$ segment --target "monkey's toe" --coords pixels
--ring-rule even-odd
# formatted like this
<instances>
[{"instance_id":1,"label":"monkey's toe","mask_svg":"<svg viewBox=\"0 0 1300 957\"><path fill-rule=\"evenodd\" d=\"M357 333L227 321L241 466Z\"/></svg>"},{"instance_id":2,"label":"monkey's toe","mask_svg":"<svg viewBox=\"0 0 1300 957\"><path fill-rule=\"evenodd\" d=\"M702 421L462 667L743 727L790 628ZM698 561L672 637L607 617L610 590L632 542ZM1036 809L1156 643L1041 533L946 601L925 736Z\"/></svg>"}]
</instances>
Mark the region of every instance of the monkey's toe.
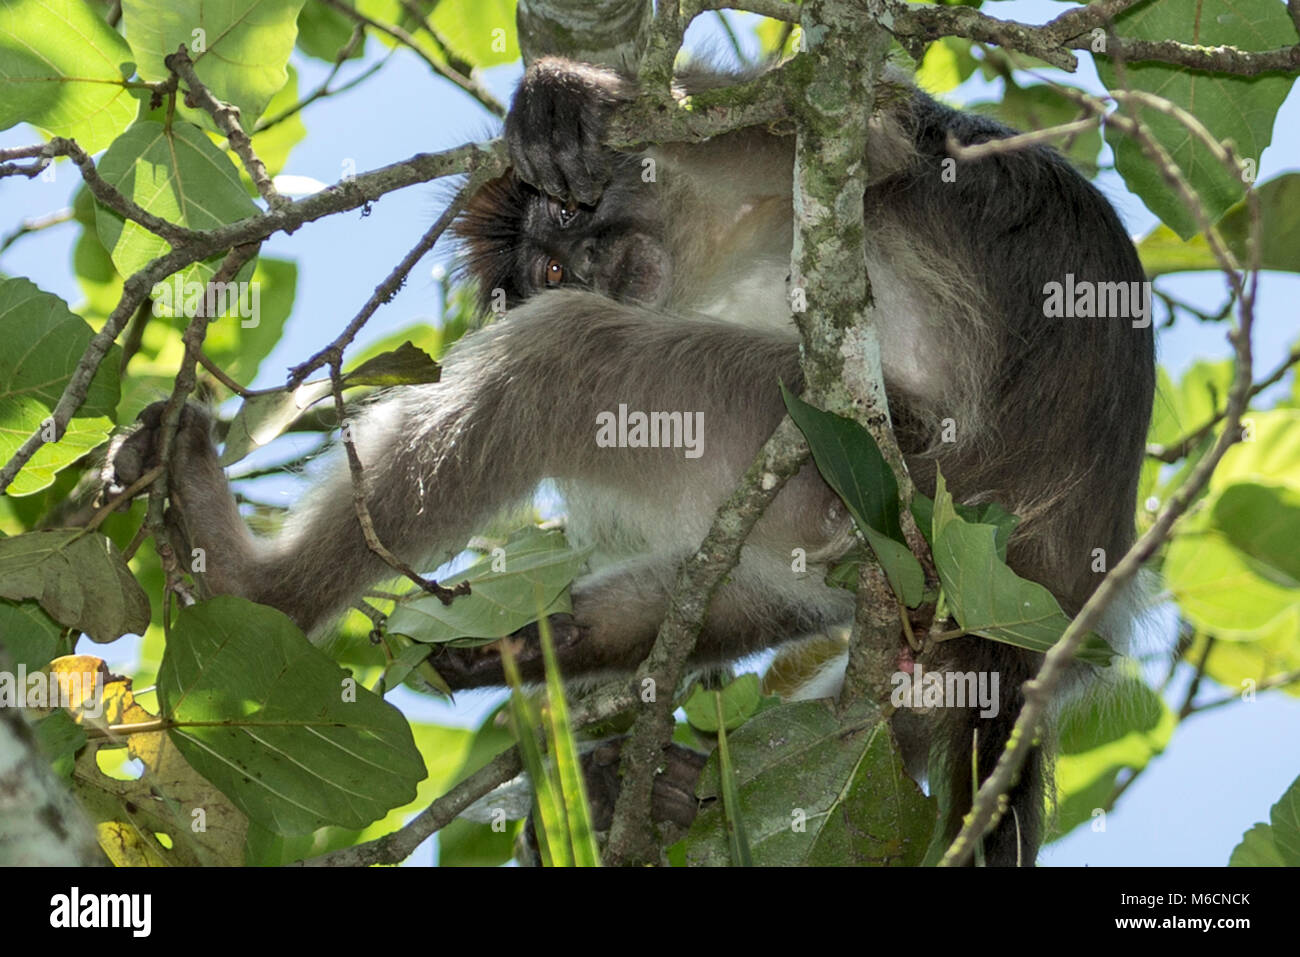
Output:
<instances>
[{"instance_id":1,"label":"monkey's toe","mask_svg":"<svg viewBox=\"0 0 1300 957\"><path fill-rule=\"evenodd\" d=\"M459 647L443 646L431 660L432 665L452 689L503 685L507 683L501 653L502 643L508 643L523 680L531 682L544 680L545 675L544 658L540 637L539 622L532 622L510 635L490 643L473 647ZM570 614L562 613L549 616L548 623L557 657L563 662L565 653L580 643L587 630Z\"/></svg>"}]
</instances>

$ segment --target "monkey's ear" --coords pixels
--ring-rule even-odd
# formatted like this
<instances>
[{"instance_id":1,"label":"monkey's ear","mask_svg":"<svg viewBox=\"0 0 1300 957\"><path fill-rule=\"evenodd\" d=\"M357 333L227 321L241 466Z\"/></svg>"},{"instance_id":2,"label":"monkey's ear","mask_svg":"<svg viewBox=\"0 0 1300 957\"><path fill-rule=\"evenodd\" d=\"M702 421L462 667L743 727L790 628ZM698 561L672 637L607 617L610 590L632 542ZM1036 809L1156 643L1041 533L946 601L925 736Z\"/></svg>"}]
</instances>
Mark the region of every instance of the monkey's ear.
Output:
<instances>
[{"instance_id":1,"label":"monkey's ear","mask_svg":"<svg viewBox=\"0 0 1300 957\"><path fill-rule=\"evenodd\" d=\"M529 66L505 121L505 139L517 174L522 180L555 197L594 206L611 178L611 161L614 153L601 143L612 109L632 96L633 86L615 71L557 58L544 58Z\"/></svg>"},{"instance_id":2,"label":"monkey's ear","mask_svg":"<svg viewBox=\"0 0 1300 957\"><path fill-rule=\"evenodd\" d=\"M500 295L497 290L504 292L507 304L514 304L525 298L526 291L519 288L516 276L516 258L523 242L528 205L538 198L536 191L521 182L512 170L486 183L471 197L453 225L452 232L460 245L461 268L464 274L476 281L479 291L480 307L487 313Z\"/></svg>"}]
</instances>

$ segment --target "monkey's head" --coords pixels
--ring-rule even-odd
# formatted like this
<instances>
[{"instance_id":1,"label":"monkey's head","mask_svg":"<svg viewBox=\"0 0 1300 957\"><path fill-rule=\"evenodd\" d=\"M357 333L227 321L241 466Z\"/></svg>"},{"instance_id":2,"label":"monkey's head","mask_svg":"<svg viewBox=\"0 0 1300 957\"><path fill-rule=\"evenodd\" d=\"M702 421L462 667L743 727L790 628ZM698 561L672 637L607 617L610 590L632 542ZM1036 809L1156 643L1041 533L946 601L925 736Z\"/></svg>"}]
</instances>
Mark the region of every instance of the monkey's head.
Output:
<instances>
[{"instance_id":1,"label":"monkey's head","mask_svg":"<svg viewBox=\"0 0 1300 957\"><path fill-rule=\"evenodd\" d=\"M482 308L512 307L550 288L586 288L620 301L660 306L668 299L673 266L662 238L663 228L653 188L642 184L631 161L616 173L594 207L549 196L521 180L511 171L481 187L456 222L455 233L462 240L464 270L477 280Z\"/></svg>"}]
</instances>

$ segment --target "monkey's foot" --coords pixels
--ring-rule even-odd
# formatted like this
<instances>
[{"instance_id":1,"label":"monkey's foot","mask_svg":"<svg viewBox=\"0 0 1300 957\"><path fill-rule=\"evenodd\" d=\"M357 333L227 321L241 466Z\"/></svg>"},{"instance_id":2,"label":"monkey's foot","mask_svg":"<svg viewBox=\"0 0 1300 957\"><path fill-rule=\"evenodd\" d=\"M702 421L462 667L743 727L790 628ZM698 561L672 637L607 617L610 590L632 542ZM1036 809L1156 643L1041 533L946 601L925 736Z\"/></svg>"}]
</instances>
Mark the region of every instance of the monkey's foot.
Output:
<instances>
[{"instance_id":1,"label":"monkey's foot","mask_svg":"<svg viewBox=\"0 0 1300 957\"><path fill-rule=\"evenodd\" d=\"M443 647L429 661L452 689L505 685L506 681L500 646L507 643L524 681L541 681L545 678L543 654L538 623L533 622L510 635L491 643L471 648ZM562 669L564 660L586 637L587 629L576 621L571 614L552 614L548 619L553 644Z\"/></svg>"},{"instance_id":2,"label":"monkey's foot","mask_svg":"<svg viewBox=\"0 0 1300 957\"><path fill-rule=\"evenodd\" d=\"M662 769L655 777L652 794L652 817L656 822L672 824L683 829L689 828L701 805L695 794L696 786L708 756L671 742L664 750ZM606 741L581 758L595 831L603 831L609 829L620 788L619 768L622 747L626 736Z\"/></svg>"},{"instance_id":3,"label":"monkey's foot","mask_svg":"<svg viewBox=\"0 0 1300 957\"><path fill-rule=\"evenodd\" d=\"M111 446L104 474L105 483L114 494L129 486L160 463L162 420L166 402L160 401L148 406L138 414L136 430L115 440ZM200 406L187 403L181 410L175 450L181 456L211 451L210 433L211 421L206 411Z\"/></svg>"}]
</instances>

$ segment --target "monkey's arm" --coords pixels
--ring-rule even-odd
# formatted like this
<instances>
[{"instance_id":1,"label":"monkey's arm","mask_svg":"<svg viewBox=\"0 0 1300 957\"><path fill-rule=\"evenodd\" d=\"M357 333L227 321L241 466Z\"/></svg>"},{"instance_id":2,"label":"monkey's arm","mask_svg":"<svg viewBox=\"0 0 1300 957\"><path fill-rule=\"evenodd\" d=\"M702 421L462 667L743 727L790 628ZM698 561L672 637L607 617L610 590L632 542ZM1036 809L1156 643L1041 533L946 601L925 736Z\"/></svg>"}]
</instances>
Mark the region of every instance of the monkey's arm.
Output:
<instances>
[{"instance_id":1,"label":"monkey's arm","mask_svg":"<svg viewBox=\"0 0 1300 957\"><path fill-rule=\"evenodd\" d=\"M658 526L656 547L675 560L698 544L716 508L783 413L777 381L798 387L797 344L789 337L712 321L674 318L579 291L557 291L535 298L502 321L468 338L449 355L439 384L402 389L372 407L351 427L367 480L367 503L381 542L413 565L454 552L494 513L526 497L542 478L571 479L639 501L641 513ZM308 492L278 537L253 537L240 519L201 416L189 415L170 471L172 502L190 547L204 549L208 591L238 594L282 609L308 630L343 610L367 585L393 574L366 546L355 514L349 473L340 461L320 486ZM688 458L682 448L610 448L597 446L597 414L618 413L620 404L638 411L676 411L703 416L702 455ZM824 543L830 494L810 471L780 496L760 526L759 537L812 549ZM662 572L637 602L648 615L662 610ZM119 481L135 477L119 464Z\"/></svg>"},{"instance_id":2,"label":"monkey's arm","mask_svg":"<svg viewBox=\"0 0 1300 957\"><path fill-rule=\"evenodd\" d=\"M528 67L505 123L505 136L517 176L549 195L595 205L612 175L614 151L602 145L609 118L617 107L635 97L635 84L613 70L548 56ZM747 128L699 142L666 143L653 147L648 154L655 164L662 165L669 178L687 182L699 198L733 214L741 204L792 196L794 137L776 135L764 128ZM892 73L881 81L880 104L872 121L867 156L870 182L877 182L902 170L914 156L914 133L910 119L916 90L898 75ZM695 71L679 76L676 92L680 97L753 79L751 74Z\"/></svg>"}]
</instances>

